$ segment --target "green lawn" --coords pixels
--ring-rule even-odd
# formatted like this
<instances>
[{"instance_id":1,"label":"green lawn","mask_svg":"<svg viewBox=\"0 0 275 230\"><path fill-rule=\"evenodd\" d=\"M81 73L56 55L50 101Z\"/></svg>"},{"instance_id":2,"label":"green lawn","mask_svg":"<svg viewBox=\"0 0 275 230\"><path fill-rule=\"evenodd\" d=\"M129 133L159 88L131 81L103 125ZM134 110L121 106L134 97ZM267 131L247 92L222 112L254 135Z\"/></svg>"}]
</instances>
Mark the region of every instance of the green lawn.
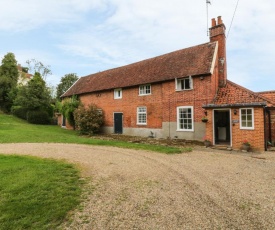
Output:
<instances>
[{"instance_id":1,"label":"green lawn","mask_svg":"<svg viewBox=\"0 0 275 230\"><path fill-rule=\"evenodd\" d=\"M24 143L28 142L33 143L46 143L44 142L53 143L75 143L79 144L100 145L120 147L126 148L147 150L170 154L176 153L180 153L186 151L191 151L191 148L181 149L173 147L144 144L131 143L120 141L114 141L95 139L84 137L78 136L77 132L70 130L63 129L58 126L46 125L36 125L30 124L25 121L10 115L0 114L0 143Z\"/></svg>"},{"instance_id":2,"label":"green lawn","mask_svg":"<svg viewBox=\"0 0 275 230\"><path fill-rule=\"evenodd\" d=\"M9 155L0 155L0 230L27 229L56 229L64 220L68 212L77 206L80 203L81 185L79 178L79 171L75 169L72 165L64 162L32 157Z\"/></svg>"}]
</instances>

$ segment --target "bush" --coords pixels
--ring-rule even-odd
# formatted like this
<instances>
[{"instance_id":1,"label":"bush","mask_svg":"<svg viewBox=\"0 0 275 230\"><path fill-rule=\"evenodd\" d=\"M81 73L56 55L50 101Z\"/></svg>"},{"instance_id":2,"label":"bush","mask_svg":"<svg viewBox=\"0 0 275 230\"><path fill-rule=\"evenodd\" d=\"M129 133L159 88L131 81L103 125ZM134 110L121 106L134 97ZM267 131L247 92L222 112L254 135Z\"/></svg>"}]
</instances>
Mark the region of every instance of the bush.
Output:
<instances>
[{"instance_id":1,"label":"bush","mask_svg":"<svg viewBox=\"0 0 275 230\"><path fill-rule=\"evenodd\" d=\"M11 110L12 114L15 115L15 116L25 120L27 120L27 111L28 113L27 109L20 106L13 106Z\"/></svg>"},{"instance_id":2,"label":"bush","mask_svg":"<svg viewBox=\"0 0 275 230\"><path fill-rule=\"evenodd\" d=\"M78 107L80 105L80 101L78 100L77 96L73 96L70 98L66 98L62 103L58 105L60 111L66 118L69 124L75 128L75 123L74 112Z\"/></svg>"},{"instance_id":3,"label":"bush","mask_svg":"<svg viewBox=\"0 0 275 230\"><path fill-rule=\"evenodd\" d=\"M45 111L41 111L42 110L38 111L28 111L27 116L27 120L29 123L36 124L48 124L50 123L50 119L49 114Z\"/></svg>"},{"instance_id":4,"label":"bush","mask_svg":"<svg viewBox=\"0 0 275 230\"><path fill-rule=\"evenodd\" d=\"M90 105L87 109L83 106L79 106L74 112L74 117L77 131L78 129L80 133L81 134L86 134L91 135L99 132L100 128L103 124L103 114L101 109L94 105Z\"/></svg>"}]
</instances>

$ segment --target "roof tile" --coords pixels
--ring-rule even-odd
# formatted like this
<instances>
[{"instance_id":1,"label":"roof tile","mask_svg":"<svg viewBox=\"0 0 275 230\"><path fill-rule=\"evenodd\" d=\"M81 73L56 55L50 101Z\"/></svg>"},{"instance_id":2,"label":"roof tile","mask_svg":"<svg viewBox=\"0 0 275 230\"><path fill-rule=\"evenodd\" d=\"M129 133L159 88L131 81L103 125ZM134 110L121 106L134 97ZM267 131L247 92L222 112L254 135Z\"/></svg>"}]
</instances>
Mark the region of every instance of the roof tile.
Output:
<instances>
[{"instance_id":1,"label":"roof tile","mask_svg":"<svg viewBox=\"0 0 275 230\"><path fill-rule=\"evenodd\" d=\"M210 74L211 66L213 59L216 46L216 42L211 43L207 43L184 49L176 51L156 57L145 60L139 62L116 68L93 74L80 78L62 97L81 94L109 89L127 87L149 83L154 83L191 75L193 76L206 74Z\"/></svg>"}]
</instances>

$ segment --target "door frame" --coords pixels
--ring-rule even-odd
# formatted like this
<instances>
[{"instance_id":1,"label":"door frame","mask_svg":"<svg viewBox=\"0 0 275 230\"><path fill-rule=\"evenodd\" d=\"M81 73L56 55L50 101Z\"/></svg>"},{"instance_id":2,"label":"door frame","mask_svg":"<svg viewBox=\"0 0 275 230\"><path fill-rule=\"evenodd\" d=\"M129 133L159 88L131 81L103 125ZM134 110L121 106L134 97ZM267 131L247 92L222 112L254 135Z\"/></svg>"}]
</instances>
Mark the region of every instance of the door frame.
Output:
<instances>
[{"instance_id":1,"label":"door frame","mask_svg":"<svg viewBox=\"0 0 275 230\"><path fill-rule=\"evenodd\" d=\"M231 112L231 108L222 108L220 109L213 109L212 115L213 119L213 145L217 145L219 143L216 143L216 139L215 135L216 136L215 117L215 111L227 111L229 114L229 126L230 138L230 142L229 143L231 148L232 146L232 123Z\"/></svg>"},{"instance_id":2,"label":"door frame","mask_svg":"<svg viewBox=\"0 0 275 230\"><path fill-rule=\"evenodd\" d=\"M114 112L113 115L114 129L114 133L121 134L123 134L123 112ZM115 115L117 114L121 114L121 133L119 132L120 133L116 132L116 128Z\"/></svg>"}]
</instances>

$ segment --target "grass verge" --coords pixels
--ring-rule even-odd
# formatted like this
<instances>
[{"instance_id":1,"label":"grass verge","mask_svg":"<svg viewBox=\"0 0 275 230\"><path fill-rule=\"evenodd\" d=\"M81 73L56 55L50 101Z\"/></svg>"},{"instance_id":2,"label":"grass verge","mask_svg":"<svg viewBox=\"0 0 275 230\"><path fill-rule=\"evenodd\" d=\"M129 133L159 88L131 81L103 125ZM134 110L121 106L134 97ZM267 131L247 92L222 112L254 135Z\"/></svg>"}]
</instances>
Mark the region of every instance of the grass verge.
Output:
<instances>
[{"instance_id":1,"label":"grass verge","mask_svg":"<svg viewBox=\"0 0 275 230\"><path fill-rule=\"evenodd\" d=\"M30 157L11 155L0 155L0 216L0 229L6 230L13 229L54 229L62 223L66 217L67 213L78 205L80 201L81 189L81 184L79 176L79 171L70 164L59 161Z\"/></svg>"},{"instance_id":2,"label":"grass verge","mask_svg":"<svg viewBox=\"0 0 275 230\"><path fill-rule=\"evenodd\" d=\"M170 154L185 152L189 152L192 150L189 148L182 149L174 147L153 145L136 143L130 143L121 141L107 140L102 140L79 136L76 131L62 129L58 126L46 125L36 125L30 124L23 120L17 118L13 116L0 113L0 143L65 143L74 143L81 144L98 145L118 147L125 148L142 150L146 150Z\"/></svg>"}]
</instances>

